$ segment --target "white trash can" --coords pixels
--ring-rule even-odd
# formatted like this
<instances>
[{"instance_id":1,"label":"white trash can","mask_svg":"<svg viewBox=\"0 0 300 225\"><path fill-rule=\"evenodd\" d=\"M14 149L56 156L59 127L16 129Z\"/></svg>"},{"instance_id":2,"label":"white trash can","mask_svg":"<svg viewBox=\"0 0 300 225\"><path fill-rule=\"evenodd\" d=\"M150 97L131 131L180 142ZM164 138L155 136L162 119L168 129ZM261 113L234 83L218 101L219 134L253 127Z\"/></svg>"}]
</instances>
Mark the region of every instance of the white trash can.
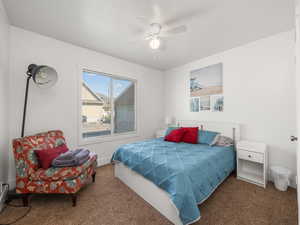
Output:
<instances>
[{"instance_id":1,"label":"white trash can","mask_svg":"<svg viewBox=\"0 0 300 225\"><path fill-rule=\"evenodd\" d=\"M278 166L274 166L272 167L271 168L271 172L274 179L274 183L276 188L281 191L286 191L290 182L291 171L289 169L282 167Z\"/></svg>"}]
</instances>

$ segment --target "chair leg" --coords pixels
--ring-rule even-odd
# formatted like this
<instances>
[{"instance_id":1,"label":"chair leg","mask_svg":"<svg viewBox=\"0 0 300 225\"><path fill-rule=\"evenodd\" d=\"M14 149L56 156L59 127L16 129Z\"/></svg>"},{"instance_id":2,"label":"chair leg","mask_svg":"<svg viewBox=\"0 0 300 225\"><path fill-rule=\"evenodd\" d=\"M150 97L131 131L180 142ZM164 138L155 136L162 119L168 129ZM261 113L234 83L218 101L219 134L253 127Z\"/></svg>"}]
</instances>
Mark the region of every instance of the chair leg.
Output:
<instances>
[{"instance_id":1,"label":"chair leg","mask_svg":"<svg viewBox=\"0 0 300 225\"><path fill-rule=\"evenodd\" d=\"M24 194L22 197L23 205L24 207L28 207L29 203L29 194Z\"/></svg>"},{"instance_id":2,"label":"chair leg","mask_svg":"<svg viewBox=\"0 0 300 225\"><path fill-rule=\"evenodd\" d=\"M96 172L95 171L92 175L92 182L95 183Z\"/></svg>"},{"instance_id":3,"label":"chair leg","mask_svg":"<svg viewBox=\"0 0 300 225\"><path fill-rule=\"evenodd\" d=\"M72 206L75 207L76 207L77 201L77 194L75 193L73 194L71 194L72 200Z\"/></svg>"}]
</instances>

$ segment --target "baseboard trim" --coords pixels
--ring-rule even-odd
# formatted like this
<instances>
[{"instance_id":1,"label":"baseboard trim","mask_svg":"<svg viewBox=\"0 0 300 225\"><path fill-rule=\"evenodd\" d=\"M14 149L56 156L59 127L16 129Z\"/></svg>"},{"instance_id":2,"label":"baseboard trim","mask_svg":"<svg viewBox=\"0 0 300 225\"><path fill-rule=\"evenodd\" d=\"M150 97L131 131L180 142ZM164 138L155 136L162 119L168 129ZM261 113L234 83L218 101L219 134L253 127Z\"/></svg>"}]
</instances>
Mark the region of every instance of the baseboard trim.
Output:
<instances>
[{"instance_id":1,"label":"baseboard trim","mask_svg":"<svg viewBox=\"0 0 300 225\"><path fill-rule=\"evenodd\" d=\"M111 157L102 157L97 159L97 164L98 164L97 166L99 167L110 164L111 160ZM289 187L297 189L296 178L296 176L293 176L292 178L291 176L290 183ZM9 185L9 189L11 190L15 188L16 184L16 180L15 179L11 179L7 182ZM269 173L268 180L269 181L270 181L274 183L274 181L270 175Z\"/></svg>"},{"instance_id":2,"label":"baseboard trim","mask_svg":"<svg viewBox=\"0 0 300 225\"><path fill-rule=\"evenodd\" d=\"M97 162L98 166L97 164L98 167L103 166L109 164L110 164L111 157L100 157L102 158L98 158Z\"/></svg>"}]
</instances>

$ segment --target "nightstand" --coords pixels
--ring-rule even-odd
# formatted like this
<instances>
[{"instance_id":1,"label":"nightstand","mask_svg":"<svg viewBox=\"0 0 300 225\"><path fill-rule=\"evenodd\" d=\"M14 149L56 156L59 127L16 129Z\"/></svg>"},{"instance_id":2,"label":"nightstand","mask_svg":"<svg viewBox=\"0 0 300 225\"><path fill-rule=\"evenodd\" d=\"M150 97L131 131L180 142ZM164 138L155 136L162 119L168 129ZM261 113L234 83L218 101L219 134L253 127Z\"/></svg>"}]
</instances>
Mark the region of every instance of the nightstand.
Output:
<instances>
[{"instance_id":1,"label":"nightstand","mask_svg":"<svg viewBox=\"0 0 300 225\"><path fill-rule=\"evenodd\" d=\"M164 137L167 129L159 129L161 130L157 130L155 134L156 138Z\"/></svg>"},{"instance_id":2,"label":"nightstand","mask_svg":"<svg viewBox=\"0 0 300 225\"><path fill-rule=\"evenodd\" d=\"M237 143L237 179L243 180L263 187L265 188L267 183L267 177L268 159L267 148L266 144L247 141L241 141Z\"/></svg>"}]
</instances>

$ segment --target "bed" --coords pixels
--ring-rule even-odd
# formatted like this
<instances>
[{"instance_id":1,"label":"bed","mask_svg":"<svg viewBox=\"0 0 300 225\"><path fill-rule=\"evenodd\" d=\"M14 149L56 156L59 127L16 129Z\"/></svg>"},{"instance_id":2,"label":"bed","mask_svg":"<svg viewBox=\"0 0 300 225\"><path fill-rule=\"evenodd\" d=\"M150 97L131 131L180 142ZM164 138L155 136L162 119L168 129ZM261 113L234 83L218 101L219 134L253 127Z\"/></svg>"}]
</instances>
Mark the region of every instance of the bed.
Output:
<instances>
[{"instance_id":1,"label":"bed","mask_svg":"<svg viewBox=\"0 0 300 225\"><path fill-rule=\"evenodd\" d=\"M115 175L174 224L179 225L184 225L193 223L200 219L201 214L197 206L207 199L214 191L231 173L235 168L235 155L234 146L226 147L211 146L199 144L175 143L163 141L163 137L124 145L115 152L112 159L116 162L115 167ZM192 121L179 121L178 126L198 126L208 130L218 131L223 135L231 137L235 140L238 140L240 135L239 124L214 122Z\"/></svg>"}]
</instances>

